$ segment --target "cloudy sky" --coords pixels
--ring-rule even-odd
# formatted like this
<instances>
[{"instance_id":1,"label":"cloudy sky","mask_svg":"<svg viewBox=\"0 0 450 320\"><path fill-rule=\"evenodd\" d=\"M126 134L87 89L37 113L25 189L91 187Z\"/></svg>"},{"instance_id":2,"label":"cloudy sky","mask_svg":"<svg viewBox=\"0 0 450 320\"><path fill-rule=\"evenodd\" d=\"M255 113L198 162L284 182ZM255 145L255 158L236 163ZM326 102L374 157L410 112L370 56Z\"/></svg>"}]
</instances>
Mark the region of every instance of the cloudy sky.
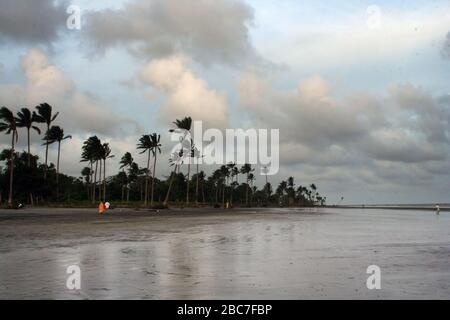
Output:
<instances>
[{"instance_id":1,"label":"cloudy sky","mask_svg":"<svg viewBox=\"0 0 450 320\"><path fill-rule=\"evenodd\" d=\"M274 128L280 130L280 173L270 180L278 183L282 177L294 176L297 184L316 183L332 204L344 195L346 203L391 203L450 202L450 4L448 0L372 1L336 1L252 0L146 0L106 1L0 0L0 104L16 110L23 106L32 107L45 101L62 113L56 122L75 138L63 145L62 170L78 177L81 167L79 157L82 141L93 134L110 143L117 158L127 151L132 151L139 162L146 162L135 150L136 140L142 133L161 132L169 150L168 131L171 121L186 115L203 120L209 127L228 128ZM67 7L77 5L81 10L81 30L70 30L66 27ZM39 137L34 135L33 151L42 155ZM159 176L167 174L169 169L161 162ZM25 148L25 132L21 132L19 147ZM2 134L0 142L6 148L9 139ZM117 163L110 163L110 175L117 170Z\"/></svg>"}]
</instances>

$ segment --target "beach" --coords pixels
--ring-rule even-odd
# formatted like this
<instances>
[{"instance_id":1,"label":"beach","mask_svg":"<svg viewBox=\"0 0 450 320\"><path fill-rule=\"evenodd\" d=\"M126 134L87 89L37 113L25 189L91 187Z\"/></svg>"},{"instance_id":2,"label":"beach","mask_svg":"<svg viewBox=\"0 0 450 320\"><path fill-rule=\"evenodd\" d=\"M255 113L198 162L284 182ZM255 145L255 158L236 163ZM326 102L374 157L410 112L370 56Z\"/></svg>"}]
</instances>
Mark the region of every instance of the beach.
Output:
<instances>
[{"instance_id":1,"label":"beach","mask_svg":"<svg viewBox=\"0 0 450 320\"><path fill-rule=\"evenodd\" d=\"M128 209L113 209L100 217L94 209L27 208L20 210L0 210L0 299L450 299L450 212L443 212L439 215L427 210L411 210L319 208L197 209L184 209L162 210L158 212ZM369 290L366 285L367 269L371 265L379 266L381 273L381 289ZM68 277L67 268L74 265L79 266L81 273L81 290L69 290L66 285Z\"/></svg>"}]
</instances>

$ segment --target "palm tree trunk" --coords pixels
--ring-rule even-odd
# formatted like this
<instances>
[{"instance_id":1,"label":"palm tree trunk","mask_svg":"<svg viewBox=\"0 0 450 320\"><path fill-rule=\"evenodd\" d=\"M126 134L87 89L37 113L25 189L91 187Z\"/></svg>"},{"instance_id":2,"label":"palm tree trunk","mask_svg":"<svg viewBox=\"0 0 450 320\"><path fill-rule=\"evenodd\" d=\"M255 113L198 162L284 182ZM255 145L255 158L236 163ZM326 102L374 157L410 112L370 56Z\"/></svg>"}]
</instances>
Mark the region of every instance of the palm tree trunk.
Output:
<instances>
[{"instance_id":1,"label":"palm tree trunk","mask_svg":"<svg viewBox=\"0 0 450 320\"><path fill-rule=\"evenodd\" d=\"M152 179L151 194L151 206L153 206L154 192L155 173L156 169L156 163L157 153L155 149L154 158L154 162L152 175Z\"/></svg>"},{"instance_id":2,"label":"palm tree trunk","mask_svg":"<svg viewBox=\"0 0 450 320\"><path fill-rule=\"evenodd\" d=\"M226 183L224 183L222 187L223 188L222 191L222 207L225 208L225 193Z\"/></svg>"},{"instance_id":3,"label":"palm tree trunk","mask_svg":"<svg viewBox=\"0 0 450 320\"><path fill-rule=\"evenodd\" d=\"M12 145L10 159L10 172L9 191L8 204L11 208L12 204L13 186L13 181L14 161L14 157L15 137L15 130L13 130L11 134L12 134Z\"/></svg>"},{"instance_id":4,"label":"palm tree trunk","mask_svg":"<svg viewBox=\"0 0 450 320\"><path fill-rule=\"evenodd\" d=\"M268 182L267 171L265 177L266 183L265 187L266 199L266 206L268 203L269 197L269 193ZM295 199L295 194L294 197Z\"/></svg>"},{"instance_id":5,"label":"palm tree trunk","mask_svg":"<svg viewBox=\"0 0 450 320\"><path fill-rule=\"evenodd\" d=\"M251 186L250 188L251 193L250 198L250 206L254 205L253 204L253 181L250 182Z\"/></svg>"},{"instance_id":6,"label":"palm tree trunk","mask_svg":"<svg viewBox=\"0 0 450 320\"><path fill-rule=\"evenodd\" d=\"M27 128L27 134L28 152L28 160L27 158L28 163L28 167L31 167L31 160L30 143L30 128ZM33 195L30 191L29 197L30 195L30 203L32 207L34 205L33 196Z\"/></svg>"},{"instance_id":7,"label":"palm tree trunk","mask_svg":"<svg viewBox=\"0 0 450 320\"><path fill-rule=\"evenodd\" d=\"M202 193L203 203L207 202L206 201L205 199L204 184L204 180L202 183Z\"/></svg>"},{"instance_id":8,"label":"palm tree trunk","mask_svg":"<svg viewBox=\"0 0 450 320\"><path fill-rule=\"evenodd\" d=\"M59 171L60 153L60 146L61 142L59 140L58 142L58 146L57 163L56 180L56 197L58 203L59 197Z\"/></svg>"},{"instance_id":9,"label":"palm tree trunk","mask_svg":"<svg viewBox=\"0 0 450 320\"><path fill-rule=\"evenodd\" d=\"M218 202L218 197L219 187L219 183L217 182L216 190L215 199L215 204L219 203Z\"/></svg>"},{"instance_id":10,"label":"palm tree trunk","mask_svg":"<svg viewBox=\"0 0 450 320\"><path fill-rule=\"evenodd\" d=\"M127 183L126 187L127 191L126 200L127 204L129 202L130 186L130 182L132 182L128 179L127 178ZM130 167L131 169L131 164Z\"/></svg>"},{"instance_id":11,"label":"palm tree trunk","mask_svg":"<svg viewBox=\"0 0 450 320\"><path fill-rule=\"evenodd\" d=\"M187 180L187 184L186 201L186 205L189 205L189 195L190 179L190 157L188 157L188 169Z\"/></svg>"},{"instance_id":12,"label":"palm tree trunk","mask_svg":"<svg viewBox=\"0 0 450 320\"><path fill-rule=\"evenodd\" d=\"M106 201L106 159L104 159L103 174L103 200Z\"/></svg>"},{"instance_id":13,"label":"palm tree trunk","mask_svg":"<svg viewBox=\"0 0 450 320\"><path fill-rule=\"evenodd\" d=\"M94 161L90 160L90 170L88 186L88 200L92 199L91 198L92 193L90 188L91 186L91 184L93 180L92 177L93 179L93 162Z\"/></svg>"},{"instance_id":14,"label":"palm tree trunk","mask_svg":"<svg viewBox=\"0 0 450 320\"><path fill-rule=\"evenodd\" d=\"M47 172L48 166L47 168L48 159L48 155L49 143L48 145L49 140L47 138L46 142L46 146L45 159L44 178L45 180L47 176ZM47 127L47 133L48 131L50 126L48 124Z\"/></svg>"},{"instance_id":15,"label":"palm tree trunk","mask_svg":"<svg viewBox=\"0 0 450 320\"><path fill-rule=\"evenodd\" d=\"M30 128L27 128L27 133L28 149L28 167L32 166L31 165L31 160L30 145Z\"/></svg>"},{"instance_id":16,"label":"palm tree trunk","mask_svg":"<svg viewBox=\"0 0 450 320\"><path fill-rule=\"evenodd\" d=\"M177 169L177 165L176 164L174 170L171 174L168 190L163 204L164 204L165 207L168 203L169 198L172 185L175 175Z\"/></svg>"},{"instance_id":17,"label":"palm tree trunk","mask_svg":"<svg viewBox=\"0 0 450 320\"><path fill-rule=\"evenodd\" d=\"M230 191L230 206L232 206L233 200L233 194L234 188L233 181L231 182ZM233 180L232 178L231 180Z\"/></svg>"},{"instance_id":18,"label":"palm tree trunk","mask_svg":"<svg viewBox=\"0 0 450 320\"><path fill-rule=\"evenodd\" d=\"M96 200L96 190L97 178L98 162L97 160L96 162L94 174L93 192L92 199L92 203L95 204Z\"/></svg>"},{"instance_id":19,"label":"palm tree trunk","mask_svg":"<svg viewBox=\"0 0 450 320\"><path fill-rule=\"evenodd\" d=\"M101 162L100 163L99 174L98 180L99 184L98 186L99 192L98 191L99 199L100 201L102 197L102 161L101 159L97 161Z\"/></svg>"},{"instance_id":20,"label":"palm tree trunk","mask_svg":"<svg viewBox=\"0 0 450 320\"><path fill-rule=\"evenodd\" d=\"M246 206L248 206L248 193L249 185L249 181L247 178L246 196Z\"/></svg>"},{"instance_id":21,"label":"palm tree trunk","mask_svg":"<svg viewBox=\"0 0 450 320\"><path fill-rule=\"evenodd\" d=\"M199 194L199 167L198 160L197 158L196 171L196 203L198 206L199 200L198 202Z\"/></svg>"},{"instance_id":22,"label":"palm tree trunk","mask_svg":"<svg viewBox=\"0 0 450 320\"><path fill-rule=\"evenodd\" d=\"M148 203L148 188L149 176L150 158L151 151L149 148L148 152L147 169L146 175L145 188L145 192L144 203L146 207Z\"/></svg>"}]
</instances>

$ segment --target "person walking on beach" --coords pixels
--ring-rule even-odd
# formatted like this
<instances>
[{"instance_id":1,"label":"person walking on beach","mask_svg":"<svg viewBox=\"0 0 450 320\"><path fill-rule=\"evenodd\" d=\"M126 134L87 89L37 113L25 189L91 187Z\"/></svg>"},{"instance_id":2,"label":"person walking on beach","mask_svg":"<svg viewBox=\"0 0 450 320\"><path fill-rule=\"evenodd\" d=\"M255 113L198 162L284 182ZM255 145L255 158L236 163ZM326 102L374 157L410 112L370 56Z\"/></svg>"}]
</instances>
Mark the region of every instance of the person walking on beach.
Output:
<instances>
[{"instance_id":1,"label":"person walking on beach","mask_svg":"<svg viewBox=\"0 0 450 320\"><path fill-rule=\"evenodd\" d=\"M437 203L435 207L436 209L436 214L439 215L440 213L440 208L438 204Z\"/></svg>"}]
</instances>

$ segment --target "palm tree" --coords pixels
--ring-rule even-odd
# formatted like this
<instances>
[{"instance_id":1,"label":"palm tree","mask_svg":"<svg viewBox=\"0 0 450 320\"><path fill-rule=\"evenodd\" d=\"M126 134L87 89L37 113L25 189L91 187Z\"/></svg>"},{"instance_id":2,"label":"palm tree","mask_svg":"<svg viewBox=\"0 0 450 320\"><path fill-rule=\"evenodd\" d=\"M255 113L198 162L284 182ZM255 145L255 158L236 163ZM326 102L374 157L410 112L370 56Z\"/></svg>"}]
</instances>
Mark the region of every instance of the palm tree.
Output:
<instances>
[{"instance_id":1,"label":"palm tree","mask_svg":"<svg viewBox=\"0 0 450 320\"><path fill-rule=\"evenodd\" d=\"M38 114L36 118L36 122L45 123L46 123L47 127L47 131L49 131L51 123L55 120L59 113L58 111L56 114L52 115L52 106L51 106L47 103L43 103L38 106L36 106L37 111L38 109ZM49 144L47 140L45 144L46 145L45 160L45 165L44 178L46 178L47 171L48 165L47 167L48 159L48 150Z\"/></svg>"},{"instance_id":2,"label":"palm tree","mask_svg":"<svg viewBox=\"0 0 450 320\"><path fill-rule=\"evenodd\" d=\"M147 166L145 184L145 189L144 204L147 205L148 201L148 187L150 168L150 161L151 153L153 148L153 144L151 138L152 137L148 134L144 135L142 135L137 146L137 148L143 150L139 153L142 154L148 151Z\"/></svg>"},{"instance_id":3,"label":"palm tree","mask_svg":"<svg viewBox=\"0 0 450 320\"><path fill-rule=\"evenodd\" d=\"M204 171L200 171L198 175L198 180L200 184L201 182L202 190L202 201L204 204L206 200L205 197L205 192L204 188L206 175L205 175Z\"/></svg>"},{"instance_id":4,"label":"palm tree","mask_svg":"<svg viewBox=\"0 0 450 320\"><path fill-rule=\"evenodd\" d=\"M226 186L229 175L229 169L227 166L223 165L222 165L219 170L220 170L220 173L223 190L222 188L222 207L225 208L225 196Z\"/></svg>"},{"instance_id":5,"label":"palm tree","mask_svg":"<svg viewBox=\"0 0 450 320\"><path fill-rule=\"evenodd\" d=\"M269 193L271 187L269 183L268 182L268 174L269 170L267 166L263 166L262 169L262 170L265 175L265 184L263 189L265 193L266 198L265 201L265 205L269 204L268 203L270 194ZM295 196L295 191L294 194Z\"/></svg>"},{"instance_id":6,"label":"palm tree","mask_svg":"<svg viewBox=\"0 0 450 320\"><path fill-rule=\"evenodd\" d=\"M11 208L12 205L13 187L14 158L15 144L18 140L17 127L17 119L14 115L12 111L5 107L1 107L0 110L0 132L6 131L6 134L11 134L12 139L11 140L11 153L9 161L10 170L9 193L8 200L8 204Z\"/></svg>"},{"instance_id":7,"label":"palm tree","mask_svg":"<svg viewBox=\"0 0 450 320\"><path fill-rule=\"evenodd\" d=\"M168 188L167 193L165 199L163 203L164 206L167 206L169 199L170 193L174 178L176 174L177 170L178 167L182 165L183 161L184 150L183 148L178 151L179 152L174 152L169 160L170 166L173 166L174 168L169 178L170 179Z\"/></svg>"},{"instance_id":8,"label":"palm tree","mask_svg":"<svg viewBox=\"0 0 450 320\"><path fill-rule=\"evenodd\" d=\"M115 157L114 155L111 155L112 150L111 149L109 145L109 143L104 143L102 144L101 153L101 158L103 161L103 200L106 201L106 160Z\"/></svg>"},{"instance_id":9,"label":"palm tree","mask_svg":"<svg viewBox=\"0 0 450 320\"><path fill-rule=\"evenodd\" d=\"M254 190L253 185L253 183L255 180L256 179L253 173L249 173L248 178L249 183L250 181L250 190L252 191L251 196L250 202L250 206L252 206Z\"/></svg>"},{"instance_id":10,"label":"palm tree","mask_svg":"<svg viewBox=\"0 0 450 320\"><path fill-rule=\"evenodd\" d=\"M39 122L40 118L39 117L34 110L32 113L28 108L23 108L18 112L17 123L17 127L22 127L27 129L27 133L28 153L28 165L30 168L31 162L30 141L30 129L34 129L38 134L41 134L41 130L36 126L32 125L34 124L32 123Z\"/></svg>"},{"instance_id":11,"label":"palm tree","mask_svg":"<svg viewBox=\"0 0 450 320\"><path fill-rule=\"evenodd\" d=\"M95 204L96 196L95 198L96 192L97 177L98 167L98 161L100 157L102 150L102 145L100 139L96 136L92 136L87 139L83 144L82 151L82 158L81 162L89 161L91 169L91 175L94 174L92 193L92 203ZM93 170L94 161L96 166L95 170Z\"/></svg>"},{"instance_id":12,"label":"palm tree","mask_svg":"<svg viewBox=\"0 0 450 320\"><path fill-rule=\"evenodd\" d=\"M252 171L254 171L255 170L251 168L251 164L249 164L247 163L242 166L240 170L240 173L246 175L247 184L246 193L246 206L248 206L248 198L249 180L249 176Z\"/></svg>"},{"instance_id":13,"label":"palm tree","mask_svg":"<svg viewBox=\"0 0 450 320\"><path fill-rule=\"evenodd\" d=\"M220 169L216 169L212 174L209 179L211 179L211 181L215 187L215 204L218 204L218 196L219 188L221 181L222 177Z\"/></svg>"},{"instance_id":14,"label":"palm tree","mask_svg":"<svg viewBox=\"0 0 450 320\"><path fill-rule=\"evenodd\" d=\"M278 187L277 188L276 192L281 200L279 200L280 204L283 204L284 206L284 201L285 195L287 188L288 185L286 181L285 182L284 180L280 182Z\"/></svg>"},{"instance_id":15,"label":"palm tree","mask_svg":"<svg viewBox=\"0 0 450 320\"><path fill-rule=\"evenodd\" d=\"M45 143L43 144L47 144L47 146L56 142L58 142L57 164L56 175L56 193L57 199L58 201L59 191L59 173L60 155L60 151L61 143L63 140L70 139L73 137L70 135L65 136L64 131L61 127L57 126L52 126L46 133L44 137Z\"/></svg>"},{"instance_id":16,"label":"palm tree","mask_svg":"<svg viewBox=\"0 0 450 320\"><path fill-rule=\"evenodd\" d=\"M184 119L174 121L173 124L175 124L178 130L181 130L185 132L181 141L183 145L184 140L189 133L190 136L190 132L192 124L192 119L193 118L189 117L182 118ZM192 146L192 141L189 136L189 138L188 142L189 142L188 152L186 152L186 155L188 159L188 167L187 182L186 201L186 205L189 205L189 195L190 173L190 161ZM176 131L174 130L170 130L171 132Z\"/></svg>"},{"instance_id":17,"label":"palm tree","mask_svg":"<svg viewBox=\"0 0 450 320\"><path fill-rule=\"evenodd\" d=\"M294 179L291 175L291 177L289 177L287 181L287 185L288 201L289 205L291 204L295 196L295 191L294 187L295 187Z\"/></svg>"},{"instance_id":18,"label":"palm tree","mask_svg":"<svg viewBox=\"0 0 450 320\"><path fill-rule=\"evenodd\" d=\"M135 181L139 180L139 177L142 173L142 171L137 163L133 161L128 167L128 181L129 185L127 189L127 203L129 200L129 198L131 186ZM141 190L142 192L142 187Z\"/></svg>"},{"instance_id":19,"label":"palm tree","mask_svg":"<svg viewBox=\"0 0 450 320\"><path fill-rule=\"evenodd\" d=\"M161 147L160 138L161 138L159 134L154 133L150 135L150 137L152 145L152 149L154 160L152 173L152 177L151 196L151 206L153 206L154 192L154 185L155 179L156 165L157 155L158 151L161 155Z\"/></svg>"},{"instance_id":20,"label":"palm tree","mask_svg":"<svg viewBox=\"0 0 450 320\"><path fill-rule=\"evenodd\" d=\"M186 182L187 184L186 201L186 205L189 205L189 199L190 181L190 166L191 160L194 156L195 151L194 150L192 141L190 138L190 148L187 150L186 155L187 153L188 169Z\"/></svg>"},{"instance_id":21,"label":"palm tree","mask_svg":"<svg viewBox=\"0 0 450 320\"><path fill-rule=\"evenodd\" d=\"M198 206L199 200L198 202L199 194L199 159L203 158L202 157L202 156L199 149L193 144L192 147L191 153L191 157L196 159L196 203Z\"/></svg>"},{"instance_id":22,"label":"palm tree","mask_svg":"<svg viewBox=\"0 0 450 320\"><path fill-rule=\"evenodd\" d=\"M128 152L127 151L121 159L120 164L120 169L126 169L124 168L128 167L129 171L133 165L134 161L133 157L132 157L131 153ZM129 200L129 187L127 182L127 203Z\"/></svg>"},{"instance_id":23,"label":"palm tree","mask_svg":"<svg viewBox=\"0 0 450 320\"><path fill-rule=\"evenodd\" d=\"M89 193L90 187L90 182L92 174L92 169L88 167L84 167L81 172L82 178L84 176L87 187L87 196L89 201L90 195L90 191Z\"/></svg>"},{"instance_id":24,"label":"palm tree","mask_svg":"<svg viewBox=\"0 0 450 320\"><path fill-rule=\"evenodd\" d=\"M227 164L227 166L229 170L229 175L231 176L231 180L230 187L231 185L230 196L230 205L232 205L233 199L234 183L233 185L235 175L236 177L237 168L235 163L231 162L232 163Z\"/></svg>"},{"instance_id":25,"label":"palm tree","mask_svg":"<svg viewBox=\"0 0 450 320\"><path fill-rule=\"evenodd\" d=\"M310 185L310 187L312 191L312 195L311 199L313 202L314 204L315 200L315 197L317 192L317 188L315 184L314 183Z\"/></svg>"}]
</instances>

